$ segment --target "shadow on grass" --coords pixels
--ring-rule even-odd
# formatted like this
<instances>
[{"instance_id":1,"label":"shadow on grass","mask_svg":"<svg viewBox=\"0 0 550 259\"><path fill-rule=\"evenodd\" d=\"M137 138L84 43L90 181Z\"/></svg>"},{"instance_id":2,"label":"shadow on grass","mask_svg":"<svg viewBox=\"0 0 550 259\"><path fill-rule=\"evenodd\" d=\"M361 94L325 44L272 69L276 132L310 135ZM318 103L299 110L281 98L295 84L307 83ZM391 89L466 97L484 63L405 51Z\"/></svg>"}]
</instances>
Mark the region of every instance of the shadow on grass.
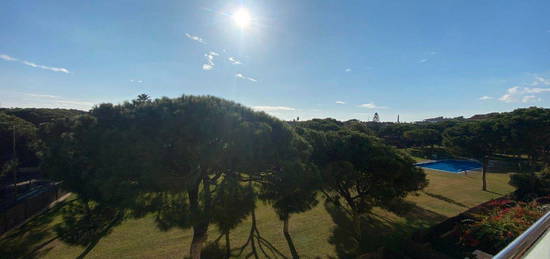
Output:
<instances>
[{"instance_id":1,"label":"shadow on grass","mask_svg":"<svg viewBox=\"0 0 550 259\"><path fill-rule=\"evenodd\" d=\"M330 203L325 203L325 207L335 224L328 242L334 245L339 258L356 258L362 255L376 251L382 248L402 253L404 245L410 238L412 234L419 230L425 229L433 225L446 219L447 217L431 211L422 208L411 202L404 201L398 206L393 204L391 211L404 218L404 222L396 222L375 214L369 214L361 216L355 220L343 209Z\"/></svg>"},{"instance_id":2,"label":"shadow on grass","mask_svg":"<svg viewBox=\"0 0 550 259\"><path fill-rule=\"evenodd\" d=\"M83 258L93 249L100 239L109 233L114 226L118 225L121 221L121 213L115 210L100 208L89 210L91 214L82 213L82 204L73 199L58 204L52 208L37 216L22 226L7 233L0 241L0 258L37 258L42 257L48 253L53 247L47 246L54 241L59 240L72 245L78 245L86 247L78 258ZM54 224L54 220L62 215L63 219L61 223Z\"/></svg>"},{"instance_id":3,"label":"shadow on grass","mask_svg":"<svg viewBox=\"0 0 550 259\"><path fill-rule=\"evenodd\" d=\"M226 251L225 246L221 246L218 242L209 242L201 251L201 258L210 259L227 258L226 255ZM182 258L184 259L191 259L191 257L186 255Z\"/></svg>"},{"instance_id":4,"label":"shadow on grass","mask_svg":"<svg viewBox=\"0 0 550 259\"><path fill-rule=\"evenodd\" d=\"M236 256L240 258L244 256L244 258L252 258L250 257L259 258L288 258L271 243L266 239L262 237L257 227L256 220L255 211L253 210L251 214L252 221L248 239L244 245L239 248L231 250L238 250ZM248 247L248 251L249 250L247 254L242 254Z\"/></svg>"},{"instance_id":5,"label":"shadow on grass","mask_svg":"<svg viewBox=\"0 0 550 259\"><path fill-rule=\"evenodd\" d=\"M72 201L63 202L58 204L52 208L37 216L18 228L10 231L0 240L0 253L3 258L36 258L41 257L48 253L51 248L43 248L58 238L52 227L52 223L56 217L60 214L61 208L68 203L73 202Z\"/></svg>"},{"instance_id":6,"label":"shadow on grass","mask_svg":"<svg viewBox=\"0 0 550 259\"><path fill-rule=\"evenodd\" d=\"M428 192L424 192L426 191L422 192L429 196L433 198L438 199L442 201L456 205L464 208L468 208L465 204L458 202L454 200L441 195Z\"/></svg>"},{"instance_id":7,"label":"shadow on grass","mask_svg":"<svg viewBox=\"0 0 550 259\"><path fill-rule=\"evenodd\" d=\"M97 244L102 238L110 233L114 227L122 223L124 214L122 210L115 208L107 207L97 203L80 201L66 206L62 210L62 222L54 226L54 230L60 240L70 245L81 246L85 247L84 251L76 258L84 258Z\"/></svg>"},{"instance_id":8,"label":"shadow on grass","mask_svg":"<svg viewBox=\"0 0 550 259\"><path fill-rule=\"evenodd\" d=\"M488 190L483 191L486 192L494 194L499 195L501 196L505 194L503 194L499 193Z\"/></svg>"}]
</instances>

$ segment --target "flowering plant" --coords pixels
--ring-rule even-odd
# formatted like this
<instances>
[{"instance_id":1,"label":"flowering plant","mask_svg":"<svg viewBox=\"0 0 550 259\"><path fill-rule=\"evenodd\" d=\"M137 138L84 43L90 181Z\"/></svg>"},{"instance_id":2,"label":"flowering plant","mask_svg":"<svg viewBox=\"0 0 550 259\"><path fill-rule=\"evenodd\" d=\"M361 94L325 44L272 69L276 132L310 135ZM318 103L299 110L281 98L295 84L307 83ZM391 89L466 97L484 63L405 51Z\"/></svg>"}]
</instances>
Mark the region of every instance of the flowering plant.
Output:
<instances>
[{"instance_id":1,"label":"flowering plant","mask_svg":"<svg viewBox=\"0 0 550 259\"><path fill-rule=\"evenodd\" d=\"M462 245L481 249L487 252L498 252L517 237L543 215L542 211L539 204L535 202L528 203L518 202L517 203L509 200L500 200L486 204L486 213L480 214L473 214L471 219L464 220L458 227L459 241Z\"/></svg>"}]
</instances>

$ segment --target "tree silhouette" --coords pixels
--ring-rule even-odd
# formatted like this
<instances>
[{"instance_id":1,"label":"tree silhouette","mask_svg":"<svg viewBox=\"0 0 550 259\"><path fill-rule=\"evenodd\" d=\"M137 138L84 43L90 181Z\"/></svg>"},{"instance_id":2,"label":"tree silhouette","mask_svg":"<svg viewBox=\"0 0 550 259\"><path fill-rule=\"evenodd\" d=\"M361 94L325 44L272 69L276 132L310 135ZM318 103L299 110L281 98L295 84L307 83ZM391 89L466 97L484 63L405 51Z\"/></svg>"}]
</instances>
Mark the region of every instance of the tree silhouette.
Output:
<instances>
[{"instance_id":1,"label":"tree silhouette","mask_svg":"<svg viewBox=\"0 0 550 259\"><path fill-rule=\"evenodd\" d=\"M354 131L345 130L326 132L320 132L312 130L301 131L313 147L312 162L317 165L321 173L322 181L321 187L327 202L345 211L353 221L356 227L360 227L361 218L375 206L385 208L396 202L401 200L410 192L419 190L427 186L427 181L422 170L415 167L412 158L390 146L384 145L378 138ZM356 229L350 233L361 233L360 229Z\"/></svg>"},{"instance_id":2,"label":"tree silhouette","mask_svg":"<svg viewBox=\"0 0 550 259\"><path fill-rule=\"evenodd\" d=\"M176 227L193 229L193 236L190 253L193 258L199 258L203 246L207 238L207 230L211 224L215 224L228 237L229 231L253 210L255 195L252 195L250 187L241 187L237 182L259 182L267 175L275 174L281 170L280 165L287 161L300 157L295 134L288 125L264 113L255 112L250 109L229 101L209 96L184 96L174 99L163 98L148 102L128 102L120 105L102 104L91 111L101 129L101 134L125 133L130 136L120 136L122 140L131 139L132 143L125 144L116 140L112 142L126 147L131 145L133 159L137 174L133 178L140 193L135 199L134 215L144 215L147 211L155 213L158 226L162 229ZM242 204L241 211L228 206Z\"/></svg>"},{"instance_id":3,"label":"tree silhouette","mask_svg":"<svg viewBox=\"0 0 550 259\"><path fill-rule=\"evenodd\" d=\"M447 149L456 154L474 158L482 161L482 190L487 190L486 172L487 172L489 157L496 152L500 145L501 147L502 135L499 131L496 123L492 120L485 120L477 122L469 122L458 124L444 131L443 138L443 143Z\"/></svg>"},{"instance_id":4,"label":"tree silhouette","mask_svg":"<svg viewBox=\"0 0 550 259\"><path fill-rule=\"evenodd\" d=\"M293 258L299 258L299 255L292 240L289 230L289 221L292 214L301 213L309 210L318 204L317 195L319 179L316 168L311 164L305 164L300 161L284 165L283 169L277 173L267 176L261 187L260 198L270 203L283 223L283 232Z\"/></svg>"}]
</instances>

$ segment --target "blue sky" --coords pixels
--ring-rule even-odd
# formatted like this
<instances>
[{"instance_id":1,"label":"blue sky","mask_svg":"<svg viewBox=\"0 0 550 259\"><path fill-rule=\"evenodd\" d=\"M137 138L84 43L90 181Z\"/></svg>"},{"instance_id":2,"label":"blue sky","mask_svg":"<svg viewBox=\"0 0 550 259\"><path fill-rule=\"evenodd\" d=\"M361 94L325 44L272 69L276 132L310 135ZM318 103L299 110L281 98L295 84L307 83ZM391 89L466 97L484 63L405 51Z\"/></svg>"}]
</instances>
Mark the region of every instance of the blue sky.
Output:
<instances>
[{"instance_id":1,"label":"blue sky","mask_svg":"<svg viewBox=\"0 0 550 259\"><path fill-rule=\"evenodd\" d=\"M550 107L550 0L440 0L398 1L376 0L352 1L321 0L225 1L85 1L43 0L37 1L3 0L0 10L0 107L56 107L86 109L100 102L118 103L144 93L157 97L175 97L182 94L213 95L233 100L284 119L326 117L367 120L377 111L383 121L394 121L399 113L401 121L413 121L436 116L456 116L507 110L529 106ZM232 15L241 8L246 8L251 18L250 26L240 27Z\"/></svg>"}]
</instances>

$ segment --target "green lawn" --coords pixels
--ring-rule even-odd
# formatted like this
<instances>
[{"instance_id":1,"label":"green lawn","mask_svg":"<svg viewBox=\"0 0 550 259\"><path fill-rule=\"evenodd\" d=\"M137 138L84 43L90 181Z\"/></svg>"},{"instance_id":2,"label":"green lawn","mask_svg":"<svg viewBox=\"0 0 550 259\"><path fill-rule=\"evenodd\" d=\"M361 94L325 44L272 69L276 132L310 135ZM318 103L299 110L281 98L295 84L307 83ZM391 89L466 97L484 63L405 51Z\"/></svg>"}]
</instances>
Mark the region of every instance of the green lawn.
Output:
<instances>
[{"instance_id":1,"label":"green lawn","mask_svg":"<svg viewBox=\"0 0 550 259\"><path fill-rule=\"evenodd\" d=\"M379 209L374 210L373 218L378 221L373 231L373 238L390 243L394 239L399 239L421 228L425 228L483 202L504 195L514 190L508 183L509 175L504 173L488 173L488 192L481 191L480 173L471 173L467 175L428 171L429 186L422 192L407 198L413 205L411 211L401 216ZM112 233L101 240L88 255L89 258L182 258L187 254L191 238L191 231L175 229L165 232L157 230L151 216L140 219L127 221L116 227ZM9 233L0 240L0 258L20 257L75 258L83 251L83 247L70 246L54 238L52 226L60 221L57 208L36 218L24 226ZM306 258L328 255L335 256L335 248L327 241L335 225L321 202L316 208L306 213L293 216L290 223L291 233L300 254ZM271 208L260 203L256 211L257 223L261 235L285 254L289 254L282 232L282 225ZM241 246L246 240L250 227L250 219L232 231L231 242L234 247ZM218 236L215 228L211 227L208 238L213 239Z\"/></svg>"}]
</instances>

